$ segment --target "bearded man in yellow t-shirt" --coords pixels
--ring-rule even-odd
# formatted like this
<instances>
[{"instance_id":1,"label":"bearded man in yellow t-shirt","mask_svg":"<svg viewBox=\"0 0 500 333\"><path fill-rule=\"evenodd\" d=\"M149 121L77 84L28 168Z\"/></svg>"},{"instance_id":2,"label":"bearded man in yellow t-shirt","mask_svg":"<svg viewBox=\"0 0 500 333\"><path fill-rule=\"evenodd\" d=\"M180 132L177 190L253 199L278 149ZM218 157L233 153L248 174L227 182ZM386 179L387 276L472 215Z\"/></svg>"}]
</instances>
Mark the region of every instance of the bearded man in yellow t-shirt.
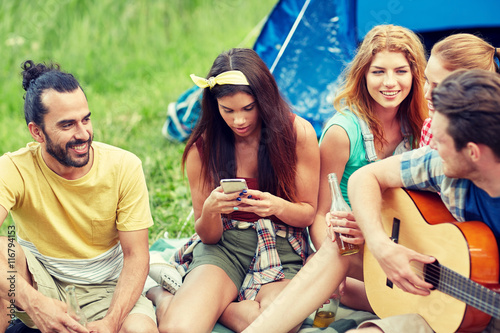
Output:
<instances>
[{"instance_id":1,"label":"bearded man in yellow t-shirt","mask_svg":"<svg viewBox=\"0 0 500 333\"><path fill-rule=\"evenodd\" d=\"M93 142L93 130L86 95L73 75L61 71L58 65L45 65L26 61L23 65L23 87L26 91L24 109L27 126L34 140L23 149L0 156L0 225L10 211L16 227L9 227L8 237L0 237L0 331L5 331L10 318L17 317L30 327L37 327L43 332L157 332L155 313L151 302L141 295L149 267L148 229L153 223L149 206L148 193L140 160L130 152L98 142ZM69 314L66 305L64 288L69 285L75 285L78 299L88 323L85 327Z\"/></svg>"}]
</instances>

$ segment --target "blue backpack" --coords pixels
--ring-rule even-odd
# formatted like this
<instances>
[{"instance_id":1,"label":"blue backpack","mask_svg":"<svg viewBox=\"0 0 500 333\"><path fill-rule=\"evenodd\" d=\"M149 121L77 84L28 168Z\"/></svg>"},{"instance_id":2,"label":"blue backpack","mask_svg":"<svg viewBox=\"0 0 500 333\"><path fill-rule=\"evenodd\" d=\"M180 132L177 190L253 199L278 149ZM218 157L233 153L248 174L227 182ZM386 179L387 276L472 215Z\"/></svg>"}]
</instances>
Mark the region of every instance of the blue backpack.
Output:
<instances>
[{"instance_id":1,"label":"blue backpack","mask_svg":"<svg viewBox=\"0 0 500 333\"><path fill-rule=\"evenodd\" d=\"M167 111L167 117L162 130L163 136L170 140L182 142L188 138L192 131L198 120L201 109L201 99L203 90L196 86L193 86L181 95L176 102L169 103Z\"/></svg>"}]
</instances>

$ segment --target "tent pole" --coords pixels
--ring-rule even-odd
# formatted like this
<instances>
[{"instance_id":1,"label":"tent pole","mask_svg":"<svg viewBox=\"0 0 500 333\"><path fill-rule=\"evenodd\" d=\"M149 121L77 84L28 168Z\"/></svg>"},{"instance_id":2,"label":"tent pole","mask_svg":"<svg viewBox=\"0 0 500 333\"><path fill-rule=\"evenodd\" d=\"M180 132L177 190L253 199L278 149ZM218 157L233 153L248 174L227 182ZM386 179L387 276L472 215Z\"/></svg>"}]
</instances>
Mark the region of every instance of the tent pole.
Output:
<instances>
[{"instance_id":1,"label":"tent pole","mask_svg":"<svg viewBox=\"0 0 500 333\"><path fill-rule=\"evenodd\" d=\"M277 56L272 65L270 71L272 74L286 48L293 35L307 8L311 0L306 0L290 31Z\"/></svg>"}]
</instances>

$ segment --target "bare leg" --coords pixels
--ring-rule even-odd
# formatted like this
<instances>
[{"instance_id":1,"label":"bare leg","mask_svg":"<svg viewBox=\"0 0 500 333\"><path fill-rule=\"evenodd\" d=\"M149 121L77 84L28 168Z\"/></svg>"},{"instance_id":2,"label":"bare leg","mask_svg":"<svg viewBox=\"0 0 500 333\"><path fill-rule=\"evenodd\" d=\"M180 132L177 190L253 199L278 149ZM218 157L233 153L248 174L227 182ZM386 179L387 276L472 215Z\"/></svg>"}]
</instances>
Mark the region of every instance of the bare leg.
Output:
<instances>
[{"instance_id":1,"label":"bare leg","mask_svg":"<svg viewBox=\"0 0 500 333\"><path fill-rule=\"evenodd\" d=\"M164 296L159 298L155 297L161 302L168 302L168 304L161 314L157 311L158 326L160 332L174 332L178 333L189 332L210 332L222 313L231 302L236 298L238 290L232 281L222 269L213 265L204 265L196 268L187 275L182 285L173 297Z\"/></svg>"},{"instance_id":2,"label":"bare leg","mask_svg":"<svg viewBox=\"0 0 500 333\"><path fill-rule=\"evenodd\" d=\"M369 303L366 293L364 282L353 278L348 277L346 280L346 285L343 293L340 300L342 304L354 309L366 311L374 313Z\"/></svg>"},{"instance_id":3,"label":"bare leg","mask_svg":"<svg viewBox=\"0 0 500 333\"><path fill-rule=\"evenodd\" d=\"M364 280L363 271L363 247L361 247L360 251L356 254L349 256L349 266L347 274L346 283L341 298L341 303L351 308L364 311L373 312L367 298L363 280Z\"/></svg>"},{"instance_id":4,"label":"bare leg","mask_svg":"<svg viewBox=\"0 0 500 333\"><path fill-rule=\"evenodd\" d=\"M345 277L349 266L349 257L339 256L337 244L327 240L323 244L318 251L306 264L279 295L265 310L244 332L265 332L288 331L293 329L298 325L327 299L329 298ZM302 300L297 304L296 299ZM295 306L288 306L293 303Z\"/></svg>"},{"instance_id":5,"label":"bare leg","mask_svg":"<svg viewBox=\"0 0 500 333\"><path fill-rule=\"evenodd\" d=\"M157 333L158 329L156 324L151 318L143 314L135 313L127 316L119 332L120 333Z\"/></svg>"},{"instance_id":6,"label":"bare leg","mask_svg":"<svg viewBox=\"0 0 500 333\"><path fill-rule=\"evenodd\" d=\"M237 332L241 332L263 312L272 302L286 286L291 280L281 280L281 281L270 283L262 286L255 300L247 300L239 302L234 302L229 305L218 320L224 325L230 329Z\"/></svg>"},{"instance_id":7,"label":"bare leg","mask_svg":"<svg viewBox=\"0 0 500 333\"><path fill-rule=\"evenodd\" d=\"M172 299L175 296L169 292L162 287L158 286L152 288L147 292L146 297L151 300L153 304L156 308L156 313L158 324L160 319L164 317Z\"/></svg>"},{"instance_id":8,"label":"bare leg","mask_svg":"<svg viewBox=\"0 0 500 333\"><path fill-rule=\"evenodd\" d=\"M261 313L260 308L260 304L253 300L245 300L238 302L232 302L224 311L218 321L231 330L236 332L240 332L252 322Z\"/></svg>"}]
</instances>

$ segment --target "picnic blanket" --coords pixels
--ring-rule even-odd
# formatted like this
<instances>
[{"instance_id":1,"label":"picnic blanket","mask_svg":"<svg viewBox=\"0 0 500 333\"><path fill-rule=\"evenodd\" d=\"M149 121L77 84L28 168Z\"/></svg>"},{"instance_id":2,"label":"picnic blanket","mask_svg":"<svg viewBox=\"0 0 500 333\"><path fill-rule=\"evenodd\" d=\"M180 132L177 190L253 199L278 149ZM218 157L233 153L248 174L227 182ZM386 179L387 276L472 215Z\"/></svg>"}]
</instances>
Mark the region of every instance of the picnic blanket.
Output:
<instances>
[{"instance_id":1,"label":"picnic blanket","mask_svg":"<svg viewBox=\"0 0 500 333\"><path fill-rule=\"evenodd\" d=\"M314 313L311 314L303 323L298 333L311 333L315 332L332 333L342 333L348 330L356 327L362 322L368 320L377 318L374 314L367 312L354 310L346 307L341 304L338 310L336 319L329 327L323 328L319 328L313 327ZM155 254L155 258L163 258L166 262L170 261L171 255L186 243L188 239L187 238L179 239L171 239L161 238L150 247L150 253ZM16 322L7 329L6 333L33 333L40 332L39 330L29 329L23 323L16 319ZM214 333L233 333L233 331L227 328L218 322L211 331Z\"/></svg>"},{"instance_id":2,"label":"picnic blanket","mask_svg":"<svg viewBox=\"0 0 500 333\"><path fill-rule=\"evenodd\" d=\"M336 315L336 319L329 327L323 328L319 328L313 327L314 313L311 314L303 323L298 333L310 333L314 332L335 333L341 333L354 328L364 321L377 318L374 314L367 312L354 310L344 306L341 304ZM150 247L150 253L155 254L155 258L162 257L167 262L169 262L174 252L184 245L188 240L187 238L177 239L171 239L161 238ZM218 322L212 330L213 333L232 333L233 331L227 328Z\"/></svg>"}]
</instances>

